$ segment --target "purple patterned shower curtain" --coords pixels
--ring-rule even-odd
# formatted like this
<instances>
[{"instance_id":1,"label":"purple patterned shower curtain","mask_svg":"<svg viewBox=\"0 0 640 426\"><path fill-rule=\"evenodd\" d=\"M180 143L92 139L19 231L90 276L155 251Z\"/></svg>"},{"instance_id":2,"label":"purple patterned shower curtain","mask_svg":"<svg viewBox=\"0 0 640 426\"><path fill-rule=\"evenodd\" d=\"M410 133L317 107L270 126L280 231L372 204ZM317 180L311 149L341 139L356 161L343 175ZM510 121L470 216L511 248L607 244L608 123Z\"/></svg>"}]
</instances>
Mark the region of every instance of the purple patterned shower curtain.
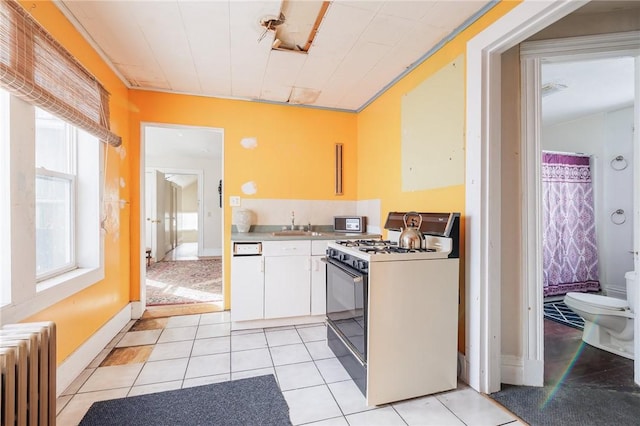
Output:
<instances>
[{"instance_id":1,"label":"purple patterned shower curtain","mask_svg":"<svg viewBox=\"0 0 640 426\"><path fill-rule=\"evenodd\" d=\"M543 152L542 171L543 213L543 276L544 296L559 295L572 291L586 292L599 290L598 256L596 243L593 192L589 156L559 154Z\"/></svg>"}]
</instances>

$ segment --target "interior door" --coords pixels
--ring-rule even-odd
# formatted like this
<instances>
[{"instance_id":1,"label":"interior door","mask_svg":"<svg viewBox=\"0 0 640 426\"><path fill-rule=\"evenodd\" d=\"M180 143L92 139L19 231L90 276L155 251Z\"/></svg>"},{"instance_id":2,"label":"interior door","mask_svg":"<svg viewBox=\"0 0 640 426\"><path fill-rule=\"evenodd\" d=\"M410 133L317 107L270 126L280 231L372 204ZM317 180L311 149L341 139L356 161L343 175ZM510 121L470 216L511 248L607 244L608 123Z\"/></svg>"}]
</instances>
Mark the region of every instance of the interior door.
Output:
<instances>
[{"instance_id":1,"label":"interior door","mask_svg":"<svg viewBox=\"0 0 640 426\"><path fill-rule=\"evenodd\" d=\"M173 249L172 244L171 232L172 224L172 182L165 180L163 188L164 188L164 240L165 245L164 248L164 254L170 251Z\"/></svg>"},{"instance_id":2,"label":"interior door","mask_svg":"<svg viewBox=\"0 0 640 426\"><path fill-rule=\"evenodd\" d=\"M153 234L152 206L155 202L155 194L153 188L152 181L155 181L155 177L153 171L146 171L145 176L145 214L145 248L152 248L152 256L154 256L153 247L154 243Z\"/></svg>"},{"instance_id":3,"label":"interior door","mask_svg":"<svg viewBox=\"0 0 640 426\"><path fill-rule=\"evenodd\" d=\"M634 382L640 386L640 290L638 290L640 279L640 258L639 254L640 248L640 199L639 195L640 181L640 83L640 56L635 57L635 84L634 107L634 133L633 137L634 157L633 163L634 175L634 250L634 269L636 273L635 292L634 348Z\"/></svg>"},{"instance_id":4,"label":"interior door","mask_svg":"<svg viewBox=\"0 0 640 426\"><path fill-rule=\"evenodd\" d=\"M157 170L152 170L150 178L147 181L147 189L150 197L148 223L150 221L152 257L159 261L163 259L166 253L165 248L164 212L165 208L165 174Z\"/></svg>"},{"instance_id":5,"label":"interior door","mask_svg":"<svg viewBox=\"0 0 640 426\"><path fill-rule=\"evenodd\" d=\"M179 186L173 184L171 194L171 246L174 250L178 245L177 219L178 213L178 198Z\"/></svg>"}]
</instances>

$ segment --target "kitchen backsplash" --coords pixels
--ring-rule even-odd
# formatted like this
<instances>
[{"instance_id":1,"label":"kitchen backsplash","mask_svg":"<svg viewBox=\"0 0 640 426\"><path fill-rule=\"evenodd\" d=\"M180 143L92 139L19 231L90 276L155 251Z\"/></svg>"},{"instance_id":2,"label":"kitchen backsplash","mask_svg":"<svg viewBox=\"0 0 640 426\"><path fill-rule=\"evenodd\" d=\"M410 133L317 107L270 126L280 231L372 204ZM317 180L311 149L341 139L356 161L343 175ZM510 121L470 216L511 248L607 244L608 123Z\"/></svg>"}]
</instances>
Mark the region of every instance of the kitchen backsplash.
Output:
<instances>
[{"instance_id":1,"label":"kitchen backsplash","mask_svg":"<svg viewBox=\"0 0 640 426\"><path fill-rule=\"evenodd\" d=\"M291 225L291 212L295 212L295 225L307 226L310 222L312 226L333 224L333 217L341 215L358 215L367 217L367 232L380 233L380 199L355 201L317 200L273 199L243 198L241 208L252 210L254 217L253 225Z\"/></svg>"}]
</instances>

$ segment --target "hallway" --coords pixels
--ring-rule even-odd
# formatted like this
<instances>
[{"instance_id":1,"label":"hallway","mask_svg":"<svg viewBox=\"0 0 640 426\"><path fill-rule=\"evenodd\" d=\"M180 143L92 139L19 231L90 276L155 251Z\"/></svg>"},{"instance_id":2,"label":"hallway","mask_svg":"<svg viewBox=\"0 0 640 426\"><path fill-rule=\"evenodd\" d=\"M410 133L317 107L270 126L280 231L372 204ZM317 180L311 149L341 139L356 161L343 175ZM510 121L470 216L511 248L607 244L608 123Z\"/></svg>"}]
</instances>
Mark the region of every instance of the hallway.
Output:
<instances>
[{"instance_id":1,"label":"hallway","mask_svg":"<svg viewBox=\"0 0 640 426\"><path fill-rule=\"evenodd\" d=\"M175 248L167 253L162 260L163 261L195 260L199 260L198 253L198 247L197 242L192 242L188 243L184 243L180 244Z\"/></svg>"}]
</instances>

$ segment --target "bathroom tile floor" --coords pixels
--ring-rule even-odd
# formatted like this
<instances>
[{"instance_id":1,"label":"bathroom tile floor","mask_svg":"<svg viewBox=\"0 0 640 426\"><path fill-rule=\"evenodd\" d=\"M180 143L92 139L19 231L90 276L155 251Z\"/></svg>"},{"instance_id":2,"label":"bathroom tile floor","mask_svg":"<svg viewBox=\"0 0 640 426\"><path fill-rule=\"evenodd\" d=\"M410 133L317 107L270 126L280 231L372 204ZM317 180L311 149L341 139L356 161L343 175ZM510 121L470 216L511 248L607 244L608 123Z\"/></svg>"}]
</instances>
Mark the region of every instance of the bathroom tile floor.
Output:
<instances>
[{"instance_id":1,"label":"bathroom tile floor","mask_svg":"<svg viewBox=\"0 0 640 426\"><path fill-rule=\"evenodd\" d=\"M460 383L455 390L377 407L366 407L364 398L339 362L327 347L325 325L321 323L287 327L231 331L228 312L208 312L164 317L149 315L140 320L130 322L62 394L57 401L57 425L62 426L77 425L93 402L225 381L265 374L274 374L290 409L290 417L293 425L513 425L524 424L514 415L487 397Z\"/></svg>"}]
</instances>

